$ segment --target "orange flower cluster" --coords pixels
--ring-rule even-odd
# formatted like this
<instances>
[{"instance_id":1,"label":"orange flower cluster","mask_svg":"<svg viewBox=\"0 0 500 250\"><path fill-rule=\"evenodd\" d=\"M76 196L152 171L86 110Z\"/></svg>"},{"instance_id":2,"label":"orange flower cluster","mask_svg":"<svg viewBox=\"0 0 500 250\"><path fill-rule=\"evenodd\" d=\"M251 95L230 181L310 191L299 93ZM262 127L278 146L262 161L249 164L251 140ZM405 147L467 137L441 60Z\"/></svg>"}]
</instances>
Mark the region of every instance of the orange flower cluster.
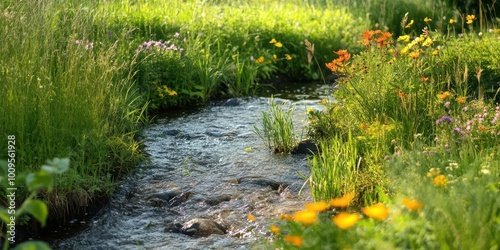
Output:
<instances>
[{"instance_id":1,"label":"orange flower cluster","mask_svg":"<svg viewBox=\"0 0 500 250\"><path fill-rule=\"evenodd\" d=\"M385 47L388 45L393 43L393 40L391 39L392 35L390 32L383 32L380 30L366 30L363 34L363 38L359 43L364 45L368 47L372 44L372 41L374 41L378 44L380 49L381 48Z\"/></svg>"},{"instance_id":2,"label":"orange flower cluster","mask_svg":"<svg viewBox=\"0 0 500 250\"><path fill-rule=\"evenodd\" d=\"M350 55L347 50L340 50L336 52L333 52L338 55L339 55L339 58L335 59L331 62L330 63L326 63L326 67L330 69L333 72L343 72L345 67L345 63L350 59Z\"/></svg>"}]
</instances>

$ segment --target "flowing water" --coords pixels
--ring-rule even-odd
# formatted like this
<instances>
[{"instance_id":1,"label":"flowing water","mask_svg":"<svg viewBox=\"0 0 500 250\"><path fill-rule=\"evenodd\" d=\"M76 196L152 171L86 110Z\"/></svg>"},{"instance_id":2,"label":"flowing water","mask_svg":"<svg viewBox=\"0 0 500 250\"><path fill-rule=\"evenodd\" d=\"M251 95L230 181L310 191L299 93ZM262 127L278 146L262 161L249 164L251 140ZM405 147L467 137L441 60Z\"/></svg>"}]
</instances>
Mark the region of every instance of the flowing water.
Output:
<instances>
[{"instance_id":1,"label":"flowing water","mask_svg":"<svg viewBox=\"0 0 500 250\"><path fill-rule=\"evenodd\" d=\"M307 184L298 195L309 172L306 154L273 154L254 132L254 126L258 126L262 111L267 111L269 97L232 100L213 104L195 110L166 114L143 130L145 149L151 160L137 169L135 173L123 181L108 205L88 220L77 222L85 225L80 232L68 238L52 241L53 249L243 249L262 248L261 239L269 236L269 225L278 220L279 215L301 210L304 203L312 201ZM301 127L305 124L307 107L322 108L317 104L327 95L328 89L307 85L273 90L278 101L290 100L296 105L295 118L297 133L301 133ZM223 234L211 234L207 236L188 236L194 232L181 227L191 219L207 219L219 225ZM250 213L256 218L252 223L246 218Z\"/></svg>"}]
</instances>

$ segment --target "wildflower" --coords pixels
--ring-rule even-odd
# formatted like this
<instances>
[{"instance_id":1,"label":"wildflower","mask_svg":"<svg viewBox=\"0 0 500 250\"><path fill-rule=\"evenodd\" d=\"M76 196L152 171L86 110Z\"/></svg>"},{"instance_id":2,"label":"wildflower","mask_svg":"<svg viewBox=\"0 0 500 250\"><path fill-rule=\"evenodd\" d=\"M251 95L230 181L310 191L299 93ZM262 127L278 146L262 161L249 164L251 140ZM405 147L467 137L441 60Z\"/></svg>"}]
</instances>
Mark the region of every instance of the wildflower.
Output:
<instances>
[{"instance_id":1,"label":"wildflower","mask_svg":"<svg viewBox=\"0 0 500 250\"><path fill-rule=\"evenodd\" d=\"M308 107L306 111L309 115L310 114L314 112L314 108L310 107L309 108Z\"/></svg>"},{"instance_id":2,"label":"wildflower","mask_svg":"<svg viewBox=\"0 0 500 250\"><path fill-rule=\"evenodd\" d=\"M247 217L247 219L251 222L255 221L255 218L252 214L248 214Z\"/></svg>"},{"instance_id":3,"label":"wildflower","mask_svg":"<svg viewBox=\"0 0 500 250\"><path fill-rule=\"evenodd\" d=\"M328 100L326 99L322 99L321 102L323 105L324 105L328 103Z\"/></svg>"},{"instance_id":4,"label":"wildflower","mask_svg":"<svg viewBox=\"0 0 500 250\"><path fill-rule=\"evenodd\" d=\"M418 51L414 51L410 53L409 56L409 57L413 59L417 59L419 56L419 52Z\"/></svg>"},{"instance_id":5,"label":"wildflower","mask_svg":"<svg viewBox=\"0 0 500 250\"><path fill-rule=\"evenodd\" d=\"M296 212L293 216L293 220L297 222L299 222L305 225L311 225L317 223L317 213L312 211L304 210L302 211Z\"/></svg>"},{"instance_id":6,"label":"wildflower","mask_svg":"<svg viewBox=\"0 0 500 250\"><path fill-rule=\"evenodd\" d=\"M435 56L437 56L438 55L440 50L438 49L436 49L432 51L432 55Z\"/></svg>"},{"instance_id":7,"label":"wildflower","mask_svg":"<svg viewBox=\"0 0 500 250\"><path fill-rule=\"evenodd\" d=\"M482 168L480 171L481 174L486 175L490 175L491 174L490 170L486 168Z\"/></svg>"},{"instance_id":8,"label":"wildflower","mask_svg":"<svg viewBox=\"0 0 500 250\"><path fill-rule=\"evenodd\" d=\"M274 44L278 42L274 39L276 38L272 38L270 42L268 43Z\"/></svg>"},{"instance_id":9,"label":"wildflower","mask_svg":"<svg viewBox=\"0 0 500 250\"><path fill-rule=\"evenodd\" d=\"M273 54L273 59L276 60L277 59L277 55L275 54Z\"/></svg>"},{"instance_id":10,"label":"wildflower","mask_svg":"<svg viewBox=\"0 0 500 250\"><path fill-rule=\"evenodd\" d=\"M251 152L252 150L252 148L250 147L248 147L243 150L246 152Z\"/></svg>"},{"instance_id":11,"label":"wildflower","mask_svg":"<svg viewBox=\"0 0 500 250\"><path fill-rule=\"evenodd\" d=\"M424 83L428 81L429 78L424 76L421 77L422 82L424 82Z\"/></svg>"},{"instance_id":12,"label":"wildflower","mask_svg":"<svg viewBox=\"0 0 500 250\"><path fill-rule=\"evenodd\" d=\"M452 19L450 19L449 22L449 24L452 24L456 23L456 20Z\"/></svg>"},{"instance_id":13,"label":"wildflower","mask_svg":"<svg viewBox=\"0 0 500 250\"><path fill-rule=\"evenodd\" d=\"M433 20L432 19L427 17L425 17L424 20L424 22L429 23Z\"/></svg>"},{"instance_id":14,"label":"wildflower","mask_svg":"<svg viewBox=\"0 0 500 250\"><path fill-rule=\"evenodd\" d=\"M449 108L449 107L451 103L448 101L443 105L447 108Z\"/></svg>"},{"instance_id":15,"label":"wildflower","mask_svg":"<svg viewBox=\"0 0 500 250\"><path fill-rule=\"evenodd\" d=\"M254 62L258 64L261 63L263 63L265 60L266 59L262 56L260 57L257 59L256 58Z\"/></svg>"},{"instance_id":16,"label":"wildflower","mask_svg":"<svg viewBox=\"0 0 500 250\"><path fill-rule=\"evenodd\" d=\"M292 60L292 56L288 55L290 54L285 54L286 61L287 60Z\"/></svg>"},{"instance_id":17,"label":"wildflower","mask_svg":"<svg viewBox=\"0 0 500 250\"><path fill-rule=\"evenodd\" d=\"M180 35L177 31L174 35L175 38L178 38Z\"/></svg>"},{"instance_id":18,"label":"wildflower","mask_svg":"<svg viewBox=\"0 0 500 250\"><path fill-rule=\"evenodd\" d=\"M439 124L443 122L453 123L454 122L453 118L452 118L448 116L442 116L440 119L436 120L436 124Z\"/></svg>"},{"instance_id":19,"label":"wildflower","mask_svg":"<svg viewBox=\"0 0 500 250\"><path fill-rule=\"evenodd\" d=\"M462 135L463 135L466 133L459 128L457 127L452 130Z\"/></svg>"},{"instance_id":20,"label":"wildflower","mask_svg":"<svg viewBox=\"0 0 500 250\"><path fill-rule=\"evenodd\" d=\"M451 97L451 93L447 91L446 91L444 92L443 92L437 95L438 98L442 100L444 100L448 98L450 95Z\"/></svg>"},{"instance_id":21,"label":"wildflower","mask_svg":"<svg viewBox=\"0 0 500 250\"><path fill-rule=\"evenodd\" d=\"M478 128L479 131L482 132L487 132L488 130L484 125L480 125Z\"/></svg>"},{"instance_id":22,"label":"wildflower","mask_svg":"<svg viewBox=\"0 0 500 250\"><path fill-rule=\"evenodd\" d=\"M294 218L290 215L286 214L280 214L280 219L288 221L292 220Z\"/></svg>"},{"instance_id":23,"label":"wildflower","mask_svg":"<svg viewBox=\"0 0 500 250\"><path fill-rule=\"evenodd\" d=\"M387 218L389 214L389 210L388 209L385 205L381 203L377 203L377 204L367 207L366 207L362 209L363 214L364 214L369 217L375 219L382 221L386 219Z\"/></svg>"},{"instance_id":24,"label":"wildflower","mask_svg":"<svg viewBox=\"0 0 500 250\"><path fill-rule=\"evenodd\" d=\"M407 198L404 198L402 202L407 208L413 211L417 211L422 209L423 207L423 203L419 202L419 201Z\"/></svg>"},{"instance_id":25,"label":"wildflower","mask_svg":"<svg viewBox=\"0 0 500 250\"><path fill-rule=\"evenodd\" d=\"M276 42L274 45L279 48L283 47L283 46L281 42Z\"/></svg>"},{"instance_id":26,"label":"wildflower","mask_svg":"<svg viewBox=\"0 0 500 250\"><path fill-rule=\"evenodd\" d=\"M360 220L360 216L356 213L353 213L341 212L335 216L332 220L337 227L344 230L348 229L354 225Z\"/></svg>"},{"instance_id":27,"label":"wildflower","mask_svg":"<svg viewBox=\"0 0 500 250\"><path fill-rule=\"evenodd\" d=\"M436 176L433 180L434 185L437 187L446 187L448 182L448 180L446 176L444 175L440 175Z\"/></svg>"},{"instance_id":28,"label":"wildflower","mask_svg":"<svg viewBox=\"0 0 500 250\"><path fill-rule=\"evenodd\" d=\"M305 204L306 210L314 212L322 212L326 210L330 207L328 203L324 201L320 201L318 202Z\"/></svg>"},{"instance_id":29,"label":"wildflower","mask_svg":"<svg viewBox=\"0 0 500 250\"><path fill-rule=\"evenodd\" d=\"M301 247L303 243L303 238L301 236L295 235L288 235L284 237L284 240L288 242L297 247Z\"/></svg>"},{"instance_id":30,"label":"wildflower","mask_svg":"<svg viewBox=\"0 0 500 250\"><path fill-rule=\"evenodd\" d=\"M433 42L433 40L429 37L428 36L424 42L423 42L422 46L426 46L429 47Z\"/></svg>"},{"instance_id":31,"label":"wildflower","mask_svg":"<svg viewBox=\"0 0 500 250\"><path fill-rule=\"evenodd\" d=\"M466 23L470 25L472 24L475 19L476 21L476 19L475 15L467 15L466 18L467 22Z\"/></svg>"},{"instance_id":32,"label":"wildflower","mask_svg":"<svg viewBox=\"0 0 500 250\"><path fill-rule=\"evenodd\" d=\"M334 207L339 208L343 208L348 207L355 195L354 193L349 193L339 198L334 198L330 200L330 204Z\"/></svg>"},{"instance_id":33,"label":"wildflower","mask_svg":"<svg viewBox=\"0 0 500 250\"><path fill-rule=\"evenodd\" d=\"M342 63L347 61L350 57L350 55L347 50L340 50L336 52L333 52L338 55L339 55L339 59L338 57L339 62L343 62Z\"/></svg>"},{"instance_id":34,"label":"wildflower","mask_svg":"<svg viewBox=\"0 0 500 250\"><path fill-rule=\"evenodd\" d=\"M172 90L169 90L168 93L169 96L176 96L177 94L177 92Z\"/></svg>"},{"instance_id":35,"label":"wildflower","mask_svg":"<svg viewBox=\"0 0 500 250\"><path fill-rule=\"evenodd\" d=\"M277 235L280 235L281 233L280 229L279 227L275 225L271 225L270 230L271 232Z\"/></svg>"},{"instance_id":36,"label":"wildflower","mask_svg":"<svg viewBox=\"0 0 500 250\"><path fill-rule=\"evenodd\" d=\"M427 174L426 176L429 177L433 177L439 175L441 170L438 168L431 168Z\"/></svg>"},{"instance_id":37,"label":"wildflower","mask_svg":"<svg viewBox=\"0 0 500 250\"><path fill-rule=\"evenodd\" d=\"M413 26L414 20L411 20L406 26L405 28L411 28L412 24Z\"/></svg>"},{"instance_id":38,"label":"wildflower","mask_svg":"<svg viewBox=\"0 0 500 250\"><path fill-rule=\"evenodd\" d=\"M408 35L403 35L405 36L400 36L397 40L397 41L401 41L408 42L410 41L410 36Z\"/></svg>"}]
</instances>

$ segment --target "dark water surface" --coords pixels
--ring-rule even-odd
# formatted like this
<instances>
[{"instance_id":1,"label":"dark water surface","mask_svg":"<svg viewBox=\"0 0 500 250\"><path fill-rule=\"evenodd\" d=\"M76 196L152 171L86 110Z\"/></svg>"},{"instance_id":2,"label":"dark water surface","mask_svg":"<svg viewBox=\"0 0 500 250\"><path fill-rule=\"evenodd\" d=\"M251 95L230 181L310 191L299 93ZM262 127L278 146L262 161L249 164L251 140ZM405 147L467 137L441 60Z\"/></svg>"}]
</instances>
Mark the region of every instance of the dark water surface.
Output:
<instances>
[{"instance_id":1,"label":"dark water surface","mask_svg":"<svg viewBox=\"0 0 500 250\"><path fill-rule=\"evenodd\" d=\"M166 114L143 130L145 149L151 161L137 168L137 172L122 182L109 204L88 221L75 222L85 224L84 230L71 237L54 241L51 245L56 249L259 249L260 238L269 236L269 225L283 213L290 213L302 209L304 203L312 201L307 184L299 198L298 193L304 183L302 176L309 176L306 155L275 155L268 149L253 131L253 126L258 126L262 111L268 111L268 97L235 99L225 102L214 103L196 110ZM319 101L326 97L329 90L325 87L296 85L262 94L278 93L275 98L287 98L296 105L295 119L297 133L301 133L306 121L306 107L320 108ZM209 219L227 227L227 233L223 235L214 234L203 237L189 236L178 231L179 226L194 218ZM254 223L247 220L248 213L255 217Z\"/></svg>"}]
</instances>

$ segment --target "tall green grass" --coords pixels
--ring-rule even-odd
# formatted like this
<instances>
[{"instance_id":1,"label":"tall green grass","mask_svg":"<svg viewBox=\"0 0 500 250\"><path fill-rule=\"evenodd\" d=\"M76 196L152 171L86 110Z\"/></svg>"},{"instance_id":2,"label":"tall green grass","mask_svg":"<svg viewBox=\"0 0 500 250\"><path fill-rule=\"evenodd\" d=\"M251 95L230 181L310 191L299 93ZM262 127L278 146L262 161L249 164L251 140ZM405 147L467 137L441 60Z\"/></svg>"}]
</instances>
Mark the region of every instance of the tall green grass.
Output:
<instances>
[{"instance_id":1,"label":"tall green grass","mask_svg":"<svg viewBox=\"0 0 500 250\"><path fill-rule=\"evenodd\" d=\"M85 6L72 2L43 1L39 2L13 2L1 11L2 19L0 34L4 42L0 46L0 123L1 131L0 144L6 145L7 135L16 135L16 168L20 177L17 181L19 190L23 191L22 172L32 172L49 157L71 157L73 168L57 181L56 187L58 195L47 197L50 208L57 208L59 212L88 204L91 198L97 194L108 194L114 189L110 181L140 162L141 157L138 143L135 138L139 125L144 119L145 104L131 80L134 72L130 72L130 61L119 57L120 40L111 41L98 34L106 34L106 27L95 28L96 23L94 17L98 10L92 1ZM0 158L4 158L6 150L2 150ZM66 194L75 194L74 200Z\"/></svg>"}]
</instances>

